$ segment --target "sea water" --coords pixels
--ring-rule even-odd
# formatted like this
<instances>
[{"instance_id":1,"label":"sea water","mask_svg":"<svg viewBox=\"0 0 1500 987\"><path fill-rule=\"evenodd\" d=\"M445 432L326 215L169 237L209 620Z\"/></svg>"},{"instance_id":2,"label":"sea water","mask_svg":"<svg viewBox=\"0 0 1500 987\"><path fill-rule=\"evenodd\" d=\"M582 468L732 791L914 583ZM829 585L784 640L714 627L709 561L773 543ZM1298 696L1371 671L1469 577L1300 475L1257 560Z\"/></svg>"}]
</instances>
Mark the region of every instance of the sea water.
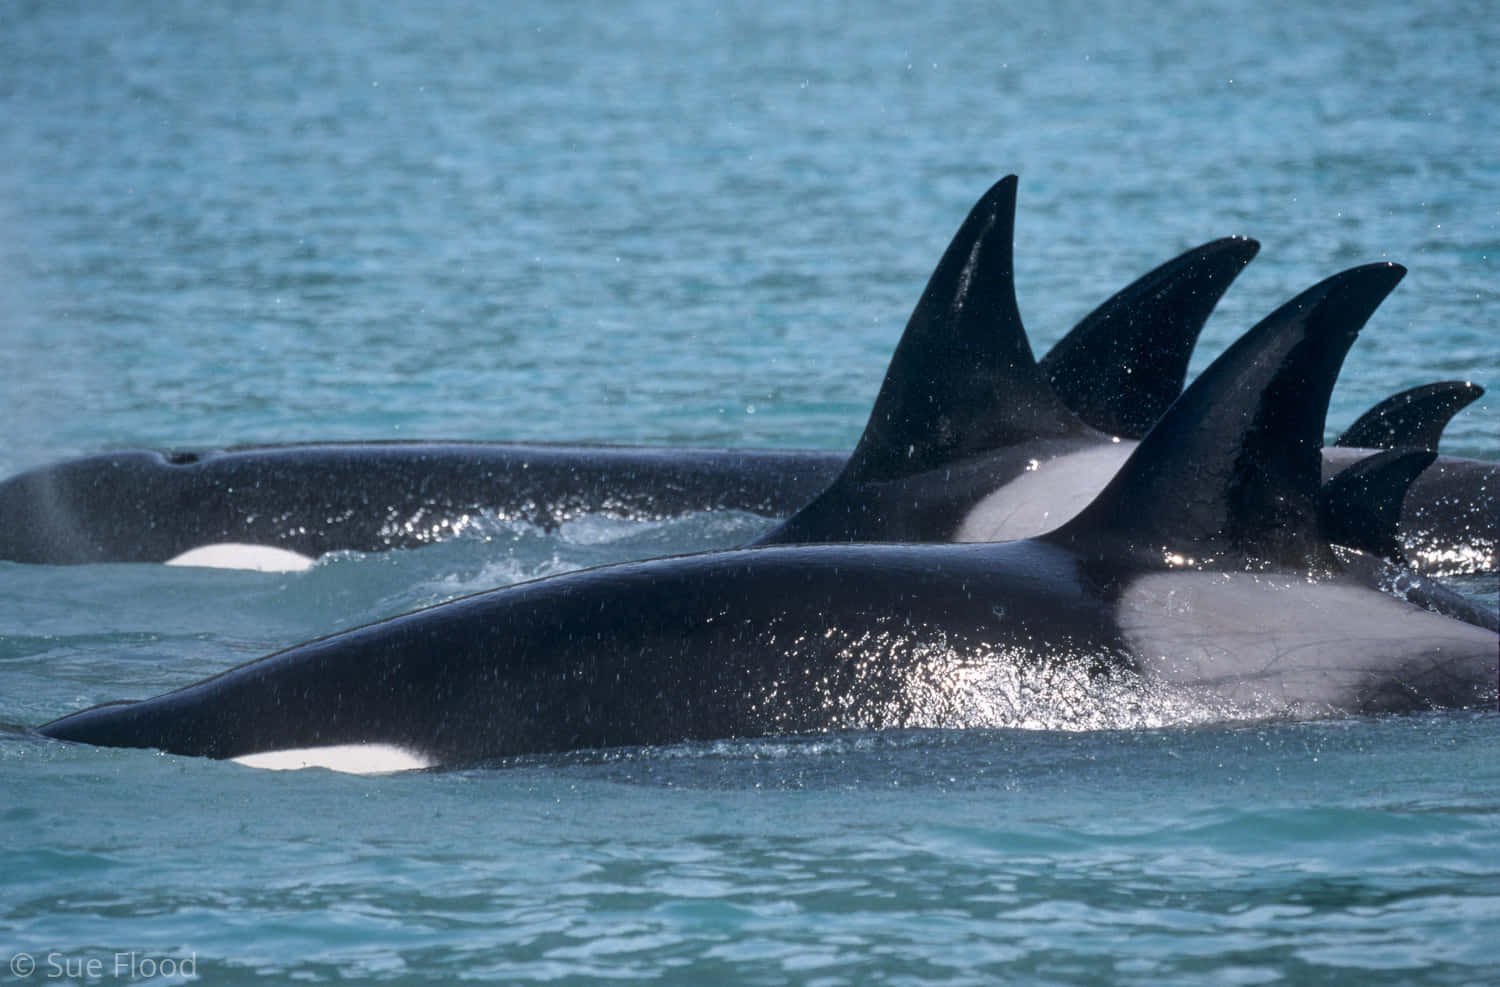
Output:
<instances>
[{"instance_id":1,"label":"sea water","mask_svg":"<svg viewBox=\"0 0 1500 987\"><path fill-rule=\"evenodd\" d=\"M0 477L71 455L125 446L180 448L270 441L433 437L850 448L924 279L974 199L1005 172L1020 173L1016 288L1038 353L1119 286L1194 243L1233 233L1264 245L1207 325L1195 368L1285 298L1342 267L1390 258L1411 269L1353 349L1330 411L1330 434L1394 390L1445 378L1499 386L1500 32L1488 4L982 3L163 3L0 6ZM676 983L1486 983L1500 975L1493 939L1500 922L1500 720L1478 713L1079 733L923 731L723 742L518 759L486 770L359 777L319 770L274 772L139 751L73 748L6 731L0 745L0 982L577 982L601 978ZM490 587L589 565L736 543L762 530L764 520L725 513L638 524L588 516L550 532L495 520L423 551L327 557L305 573L0 565L0 721L23 729L97 701L146 697L320 634ZM1447 430L1445 453L1500 459L1500 401L1491 393ZM1461 584L1493 605L1493 576Z\"/></svg>"}]
</instances>

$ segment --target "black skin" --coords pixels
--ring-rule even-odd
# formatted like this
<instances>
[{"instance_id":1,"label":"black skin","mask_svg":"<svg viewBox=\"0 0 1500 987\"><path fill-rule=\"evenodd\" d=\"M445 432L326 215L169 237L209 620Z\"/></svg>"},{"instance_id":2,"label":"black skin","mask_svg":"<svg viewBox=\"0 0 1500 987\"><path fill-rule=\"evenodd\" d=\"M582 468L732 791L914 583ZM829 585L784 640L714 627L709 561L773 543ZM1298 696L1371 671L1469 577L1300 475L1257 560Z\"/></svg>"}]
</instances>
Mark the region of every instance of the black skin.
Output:
<instances>
[{"instance_id":1,"label":"black skin","mask_svg":"<svg viewBox=\"0 0 1500 987\"><path fill-rule=\"evenodd\" d=\"M163 562L208 543L237 542L274 546L312 557L339 549L369 551L420 546L458 533L475 515L496 515L550 527L584 512L648 520L694 511L732 509L781 518L800 511L757 543L950 540L975 503L1038 460L1110 441L1099 428L1137 438L1179 392L1196 337L1218 298L1258 249L1254 241L1231 237L1196 247L1150 272L1105 302L1062 339L1040 366L1033 359L1015 299L1012 252L1016 181L1011 175L981 197L938 264L907 325L860 441L849 458L830 452L463 443L322 444L169 454L133 450L46 466L0 483L0 559L31 563ZM1494 561L1496 466L1445 460L1420 477L1408 496L1409 528L1426 542L1406 554L1420 564L1441 559L1440 571L1463 571L1452 559ZM1416 416L1440 432L1438 412ZM1424 477L1453 476L1441 485Z\"/></svg>"},{"instance_id":2,"label":"black skin","mask_svg":"<svg viewBox=\"0 0 1500 987\"><path fill-rule=\"evenodd\" d=\"M899 546L797 546L715 553L584 571L486 593L302 645L154 700L84 711L41 728L50 737L102 745L152 747L179 754L226 758L265 750L376 742L408 747L441 764L478 763L517 754L722 737L955 723L964 696L945 693L945 662L976 647L1023 649L1038 637L1091 659L1123 652L1111 635L1108 605L1085 585L1075 558L1027 542L1001 545Z\"/></svg>"},{"instance_id":3,"label":"black skin","mask_svg":"<svg viewBox=\"0 0 1500 987\"><path fill-rule=\"evenodd\" d=\"M646 520L702 510L732 509L785 518L830 484L850 457L830 452L437 443L282 446L196 453L121 452L47 466L0 483L0 559L37 563L160 562L207 543L236 542L273 546L312 556L339 549L370 551L419 545L450 535L475 514L488 513L549 526L583 512ZM1015 303L1011 257L1016 180L1012 175L989 189L965 220L919 300L877 400L872 425L853 453L864 479L907 466L908 448L933 449L932 463L989 452L1015 458L1017 442L1086 432L1035 367ZM1181 388L1193 344L1213 305L1258 248L1252 240L1228 237L1197 247L1167 262L1108 299L1060 342L1048 367L1080 394L1080 414L1103 414L1111 421L1153 421ZM887 539L943 537L941 515L932 526L870 533ZM933 514L953 514L939 501Z\"/></svg>"},{"instance_id":4,"label":"black skin","mask_svg":"<svg viewBox=\"0 0 1500 987\"><path fill-rule=\"evenodd\" d=\"M300 645L157 698L84 710L40 727L42 736L94 745L154 748L181 755L227 758L264 752L352 744L385 744L411 751L433 766L479 765L521 754L838 730L999 725L1026 703L1093 705L1152 673L1122 633L1119 605L1133 582L1152 569L1045 538L982 544L773 546L652 560L565 574L484 593ZM1448 621L1440 644L1418 641L1412 653L1369 659L1364 648L1331 652L1319 628L1320 647L1291 644L1277 656L1290 676L1335 682L1318 700L1355 713L1492 703L1496 644L1493 634ZM1311 589L1300 574L1278 605L1291 606ZM1166 658L1177 669L1197 661L1193 650ZM1387 608L1401 606L1375 591L1366 591ZM1348 628L1327 630L1336 643Z\"/></svg>"},{"instance_id":5,"label":"black skin","mask_svg":"<svg viewBox=\"0 0 1500 987\"><path fill-rule=\"evenodd\" d=\"M161 563L203 544L238 542L275 546L313 557L339 550L370 552L418 547L451 537L474 515L496 515L549 527L587 513L647 521L703 510L737 510L773 518L785 517L820 493L845 465L843 453L808 450L746 450L497 443L411 443L294 444L176 454L137 450L87 457L37 469L0 482L0 560L38 564ZM1411 484L1399 530L1406 558L1417 570L1441 575L1500 569L1500 464L1442 455ZM1003 451L898 484L843 517L844 532L820 522L811 540L947 540L966 510L1035 456ZM1324 476L1328 479L1374 451L1330 447L1324 450ZM783 542L805 537L792 529L781 533ZM1098 439L1060 440L1082 448Z\"/></svg>"},{"instance_id":6,"label":"black skin","mask_svg":"<svg viewBox=\"0 0 1500 987\"><path fill-rule=\"evenodd\" d=\"M1439 575L1500 570L1500 463L1440 455L1413 480L1405 496L1397 531L1405 560L1419 571ZM1373 450L1331 447L1323 451L1323 478L1328 479L1371 454Z\"/></svg>"},{"instance_id":7,"label":"black skin","mask_svg":"<svg viewBox=\"0 0 1500 987\"><path fill-rule=\"evenodd\" d=\"M551 528L573 516L597 513L644 521L704 510L737 510L773 516L792 512L836 475L846 457L833 452L626 447L505 443L412 443L290 445L180 453L134 450L77 459L23 473L0 483L0 559L29 563L164 562L205 543L236 542L275 546L313 557L335 550L374 551L416 547L453 536L467 519L487 513Z\"/></svg>"},{"instance_id":8,"label":"black skin","mask_svg":"<svg viewBox=\"0 0 1500 987\"><path fill-rule=\"evenodd\" d=\"M1356 268L1316 285L1261 322L1220 356L1155 426L1100 495L1074 519L1048 535L1006 543L775 546L660 559L571 573L484 593L300 645L156 699L97 707L45 724L39 733L57 739L222 758L272 751L351 744L392 744L442 766L484 762L522 753L858 728L981 726L1007 722L1007 707L1034 694L1053 704L1106 702L1091 685L1116 676L1185 687L1238 703L1272 693L1278 702L1362 712L1494 702L1495 632L1418 611L1349 578L1320 530L1318 455L1327 403L1342 359L1364 322L1404 272L1393 264Z\"/></svg>"},{"instance_id":9,"label":"black skin","mask_svg":"<svg viewBox=\"0 0 1500 987\"><path fill-rule=\"evenodd\" d=\"M595 514L647 521L703 510L737 510L773 518L785 517L820 493L845 465L844 453L812 450L745 450L506 443L408 443L293 444L181 453L134 450L77 459L23 473L0 482L0 559L45 565L120 562L162 563L204 543L237 542L276 546L314 557L339 549L369 552L418 547L456 535L467 518L487 514L553 527L574 516ZM1442 455L1415 480L1406 499L1400 537L1413 566L1437 574L1500 569L1500 464ZM1015 451L1003 451L915 481L903 491L892 484L886 530L864 510L847 519L852 532L885 540L941 541L951 536L963 511L1019 469ZM1374 450L1326 448L1324 475L1329 478ZM832 531L819 530L817 540L850 540ZM1455 557L1454 546L1474 549Z\"/></svg>"}]
</instances>

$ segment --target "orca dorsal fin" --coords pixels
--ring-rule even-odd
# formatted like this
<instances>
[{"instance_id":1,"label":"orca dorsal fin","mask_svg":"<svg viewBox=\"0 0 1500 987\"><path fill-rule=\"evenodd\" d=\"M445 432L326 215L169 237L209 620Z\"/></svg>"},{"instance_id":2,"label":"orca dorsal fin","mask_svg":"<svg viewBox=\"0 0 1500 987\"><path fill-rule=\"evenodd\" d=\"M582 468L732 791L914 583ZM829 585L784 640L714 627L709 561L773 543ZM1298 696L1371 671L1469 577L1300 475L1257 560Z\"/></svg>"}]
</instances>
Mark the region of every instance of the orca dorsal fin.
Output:
<instances>
[{"instance_id":1,"label":"orca dorsal fin","mask_svg":"<svg viewBox=\"0 0 1500 987\"><path fill-rule=\"evenodd\" d=\"M1400 562L1406 558L1397 530L1404 500L1412 481L1437 458L1435 450L1386 450L1363 459L1339 473L1322 486L1320 494L1320 523L1324 534L1329 542Z\"/></svg>"},{"instance_id":2,"label":"orca dorsal fin","mask_svg":"<svg viewBox=\"0 0 1500 987\"><path fill-rule=\"evenodd\" d=\"M1144 436L1181 392L1196 341L1209 315L1233 281L1260 249L1257 240L1232 236L1198 246L1148 272L1097 307L1055 345L1039 363L1042 373L1065 404L1087 424L1108 434L1137 439Z\"/></svg>"},{"instance_id":3,"label":"orca dorsal fin","mask_svg":"<svg viewBox=\"0 0 1500 987\"><path fill-rule=\"evenodd\" d=\"M1087 430L1045 382L1035 361L1019 313L1014 291L1013 238L1017 178L1012 174L994 185L975 205L955 235L933 273L896 348L865 429L837 483L891 480L924 472L990 450L1039 439L1079 434Z\"/></svg>"},{"instance_id":4,"label":"orca dorsal fin","mask_svg":"<svg viewBox=\"0 0 1500 987\"><path fill-rule=\"evenodd\" d=\"M1335 446L1377 449L1423 449L1436 452L1444 429L1456 414L1484 394L1484 388L1462 380L1433 383L1405 390L1383 400L1359 417L1335 442Z\"/></svg>"},{"instance_id":5,"label":"orca dorsal fin","mask_svg":"<svg viewBox=\"0 0 1500 987\"><path fill-rule=\"evenodd\" d=\"M1334 556L1319 527L1321 447L1328 402L1342 361L1364 323L1406 272L1400 265L1384 263L1347 270L1303 292L1256 325L1215 360L1174 403L1098 497L1076 517L1044 538L1089 554L1131 559L1145 567L1253 568L1258 567L1332 569Z\"/></svg>"}]
</instances>

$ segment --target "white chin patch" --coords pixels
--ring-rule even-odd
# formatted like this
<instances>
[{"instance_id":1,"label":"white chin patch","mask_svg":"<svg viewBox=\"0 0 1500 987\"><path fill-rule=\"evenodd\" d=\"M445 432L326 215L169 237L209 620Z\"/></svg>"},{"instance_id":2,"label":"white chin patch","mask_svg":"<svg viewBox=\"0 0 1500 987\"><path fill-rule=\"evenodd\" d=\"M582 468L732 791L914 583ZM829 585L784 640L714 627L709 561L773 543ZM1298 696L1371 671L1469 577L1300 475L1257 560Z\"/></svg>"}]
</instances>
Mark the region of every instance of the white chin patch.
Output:
<instances>
[{"instance_id":1,"label":"white chin patch","mask_svg":"<svg viewBox=\"0 0 1500 987\"><path fill-rule=\"evenodd\" d=\"M351 744L325 747L264 752L232 758L234 762L251 767L269 770L294 770L306 768L323 768L351 774L378 774L421 769L433 767L434 762L411 751L394 746L377 744Z\"/></svg>"},{"instance_id":2,"label":"white chin patch","mask_svg":"<svg viewBox=\"0 0 1500 987\"><path fill-rule=\"evenodd\" d=\"M197 547L167 561L165 565L250 570L268 572L301 572L310 568L316 560L292 551L268 546L236 543L221 543Z\"/></svg>"}]
</instances>

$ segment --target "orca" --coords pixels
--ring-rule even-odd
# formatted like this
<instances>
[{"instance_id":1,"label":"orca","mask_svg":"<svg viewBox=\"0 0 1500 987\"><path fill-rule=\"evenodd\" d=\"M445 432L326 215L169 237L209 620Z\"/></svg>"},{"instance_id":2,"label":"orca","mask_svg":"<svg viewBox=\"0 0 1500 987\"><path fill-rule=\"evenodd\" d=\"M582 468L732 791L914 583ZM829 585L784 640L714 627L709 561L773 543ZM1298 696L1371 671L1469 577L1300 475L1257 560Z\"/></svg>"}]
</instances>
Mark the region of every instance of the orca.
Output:
<instances>
[{"instance_id":1,"label":"orca","mask_svg":"<svg viewBox=\"0 0 1500 987\"><path fill-rule=\"evenodd\" d=\"M1398 534L1402 557L1416 570L1429 575L1454 575L1500 571L1500 463L1440 455L1412 481L1399 509ZM1371 455L1371 450L1330 447L1324 451L1324 477L1332 481L1343 471Z\"/></svg>"},{"instance_id":2,"label":"orca","mask_svg":"<svg viewBox=\"0 0 1500 987\"><path fill-rule=\"evenodd\" d=\"M1120 307L1090 314L1039 363L1032 356L1014 291L1013 238L1016 183L1013 176L992 188L974 207L933 274L895 352L863 435L840 473L825 490L752 544L883 541L1007 541L1029 537L1056 527L1085 507L1134 451L1136 436L1164 410L1138 395L1103 407L1086 382L1100 381L1107 395L1133 380L1156 387L1156 405L1177 395L1200 327L1254 249L1233 254L1229 240L1203 246L1137 280L1130 297L1143 314L1136 325ZM1444 457L1438 467L1399 477L1400 505L1358 503L1369 483L1353 481L1329 493L1322 514L1341 543L1386 555L1425 572L1493 570L1495 529L1500 523L1500 465ZM1363 416L1343 437L1376 448L1326 450L1328 480L1391 443L1433 449L1450 417L1483 393L1476 385L1450 382L1402 392ZM1370 527L1376 507L1397 519L1396 533ZM1150 422L1127 416L1148 409ZM1446 598L1434 589L1425 599Z\"/></svg>"},{"instance_id":3,"label":"orca","mask_svg":"<svg viewBox=\"0 0 1500 987\"><path fill-rule=\"evenodd\" d=\"M1009 175L982 198L958 232L914 311L854 457L816 450L745 450L496 443L315 443L167 453L131 450L66 461L0 481L0 559L27 563L152 562L297 570L326 552L413 548L454 536L493 517L552 527L585 513L645 521L695 511L728 509L787 520L756 543L844 540L1005 540L1036 535L1083 508L1181 388L1199 331L1227 287L1259 249L1254 240L1236 236L1201 245L1148 273L1090 313L1036 365L1015 302L1011 258L1016 179ZM1409 489L1402 538L1412 565L1433 573L1494 569L1500 465L1444 457ZM903 461L900 454L927 425L964 439L934 448L932 463ZM995 282L971 285L964 252L984 248L981 267ZM1357 453L1332 450L1340 469L1357 460Z\"/></svg>"},{"instance_id":4,"label":"orca","mask_svg":"<svg viewBox=\"0 0 1500 987\"><path fill-rule=\"evenodd\" d=\"M1099 495L1072 520L1043 536L1006 543L784 545L651 560L578 571L482 593L296 646L154 699L93 707L44 724L40 734L65 741L261 763L344 763L361 748L399 768L494 764L514 755L738 737L899 728L1080 727L1468 707L1495 702L1499 636L1398 601L1352 575L1328 544L1318 519L1320 453L1327 403L1344 356L1366 319L1404 273L1397 264L1375 264L1335 275L1288 302L1229 347L1174 403Z\"/></svg>"},{"instance_id":5,"label":"orca","mask_svg":"<svg viewBox=\"0 0 1500 987\"><path fill-rule=\"evenodd\" d=\"M1405 562L1405 550L1398 535L1398 521L1403 501L1414 479L1436 459L1436 453L1426 450L1397 450L1384 451L1363 459L1324 482L1320 491L1319 514L1323 534L1331 543L1355 549L1395 562Z\"/></svg>"},{"instance_id":6,"label":"orca","mask_svg":"<svg viewBox=\"0 0 1500 987\"><path fill-rule=\"evenodd\" d=\"M1127 440L1155 420L1180 390L1198 332L1224 291L1259 248L1252 240L1232 239L1206 244L1151 272L1133 285L1135 306L1095 310L1053 349L1045 373L1032 354L1014 291L1013 241L1017 179L1011 175L991 188L974 206L934 271L899 341L864 432L843 468L830 485L785 521L752 543L1007 541L1038 535L1071 516L1056 510L1066 502L1078 510L1101 489L1135 445ZM1133 393L1127 408L1111 397L1127 389ZM1039 505L1034 513L1017 505Z\"/></svg>"},{"instance_id":7,"label":"orca","mask_svg":"<svg viewBox=\"0 0 1500 987\"><path fill-rule=\"evenodd\" d=\"M585 513L648 521L695 511L732 510L783 519L826 487L844 466L846 455L833 451L440 442L301 443L176 452L129 450L79 458L31 470L0 483L0 558L23 563L167 562L295 569L294 557L307 559L341 549L366 552L416 547L453 536L485 516L552 527ZM1180 391L1198 333L1224 291L1259 249L1254 239L1230 237L1203 244L1156 268L1099 305L1053 348L1048 365L1090 422L1138 437ZM946 301L937 276L912 315L913 324L940 324ZM1012 224L1016 178L1010 175L981 201L993 209L1003 203ZM943 261L951 274L953 254L972 242L972 222L959 232ZM217 546L263 546L291 554L255 556ZM968 417L984 409L955 408L951 428L969 431ZM905 370L894 362L885 386Z\"/></svg>"},{"instance_id":8,"label":"orca","mask_svg":"<svg viewBox=\"0 0 1500 987\"><path fill-rule=\"evenodd\" d=\"M1404 449L1419 449L1437 452L1443 431L1457 413L1484 395L1484 388L1469 381L1442 381L1407 389L1381 401L1356 419L1334 442L1334 446L1385 450Z\"/></svg>"},{"instance_id":9,"label":"orca","mask_svg":"<svg viewBox=\"0 0 1500 987\"><path fill-rule=\"evenodd\" d=\"M1405 560L1413 568L1431 575L1446 575L1500 570L1500 464L1443 455L1411 479L1407 490L1393 507L1398 519L1398 536L1384 554ZM1485 389L1468 381L1445 381L1410 388L1380 402L1351 424L1325 453L1324 476L1331 484L1350 471L1371 449L1436 451L1443 431L1456 413L1483 395ZM1362 513L1360 508L1345 502L1351 517Z\"/></svg>"},{"instance_id":10,"label":"orca","mask_svg":"<svg viewBox=\"0 0 1500 987\"><path fill-rule=\"evenodd\" d=\"M845 458L836 452L462 442L369 442L300 444L170 453L130 449L70 460L14 476L0 484L0 559L32 564L197 561L194 551L224 544L262 546L310 558L341 550L370 552L418 547L458 535L487 518L522 521L551 529L576 516L599 513L632 520L649 520L707 510L733 510L776 517L792 511L828 483Z\"/></svg>"}]
</instances>

